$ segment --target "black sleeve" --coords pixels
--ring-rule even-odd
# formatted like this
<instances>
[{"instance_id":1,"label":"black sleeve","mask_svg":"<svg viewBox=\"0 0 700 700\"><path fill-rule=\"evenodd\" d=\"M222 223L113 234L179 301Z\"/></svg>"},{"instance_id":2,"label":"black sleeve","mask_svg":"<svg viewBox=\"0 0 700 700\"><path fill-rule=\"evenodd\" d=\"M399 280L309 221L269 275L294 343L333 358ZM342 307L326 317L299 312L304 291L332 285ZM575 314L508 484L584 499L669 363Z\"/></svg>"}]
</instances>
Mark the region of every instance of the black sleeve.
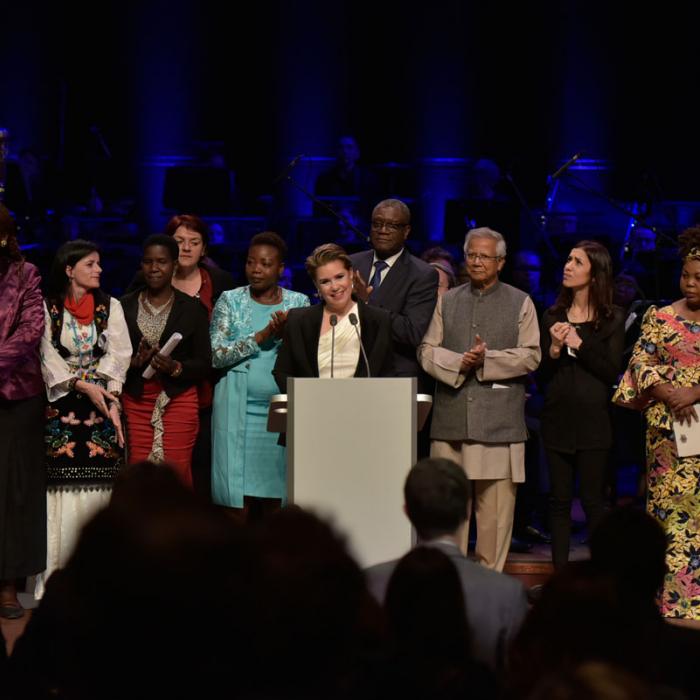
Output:
<instances>
[{"instance_id":1,"label":"black sleeve","mask_svg":"<svg viewBox=\"0 0 700 700\"><path fill-rule=\"evenodd\" d=\"M213 302L215 303L223 292L233 289L236 285L233 276L227 271L220 268L206 267L209 273L212 281L213 297Z\"/></svg>"},{"instance_id":2,"label":"black sleeve","mask_svg":"<svg viewBox=\"0 0 700 700\"><path fill-rule=\"evenodd\" d=\"M423 273L413 282L407 295L401 312L393 311L378 304L373 304L377 308L382 308L391 315L393 338L396 342L416 348L421 343L432 317L437 302L438 272L432 268Z\"/></svg>"},{"instance_id":3,"label":"black sleeve","mask_svg":"<svg viewBox=\"0 0 700 700\"><path fill-rule=\"evenodd\" d=\"M211 369L211 350L208 319L206 310L200 303L194 302L188 310L188 316L194 326L192 356L182 361L183 372L172 381L180 380L189 382L198 381L207 377Z\"/></svg>"},{"instance_id":4,"label":"black sleeve","mask_svg":"<svg viewBox=\"0 0 700 700\"><path fill-rule=\"evenodd\" d=\"M290 309L285 326L282 343L279 348L275 364L272 373L281 393L287 393L287 378L294 375L294 364L291 349L291 339L290 328L292 329L296 322L295 313L295 309Z\"/></svg>"},{"instance_id":5,"label":"black sleeve","mask_svg":"<svg viewBox=\"0 0 700 700\"><path fill-rule=\"evenodd\" d=\"M380 361L378 372L376 376L383 377L392 377L396 374L394 358L392 335L392 331L390 323L380 322L378 331L377 342L384 351Z\"/></svg>"},{"instance_id":6,"label":"black sleeve","mask_svg":"<svg viewBox=\"0 0 700 700\"><path fill-rule=\"evenodd\" d=\"M611 386L617 382L621 370L624 345L624 316L621 309L616 308L612 317L602 324L598 332L594 333L590 338L583 342L577 353L578 360L589 372L606 385Z\"/></svg>"}]
</instances>

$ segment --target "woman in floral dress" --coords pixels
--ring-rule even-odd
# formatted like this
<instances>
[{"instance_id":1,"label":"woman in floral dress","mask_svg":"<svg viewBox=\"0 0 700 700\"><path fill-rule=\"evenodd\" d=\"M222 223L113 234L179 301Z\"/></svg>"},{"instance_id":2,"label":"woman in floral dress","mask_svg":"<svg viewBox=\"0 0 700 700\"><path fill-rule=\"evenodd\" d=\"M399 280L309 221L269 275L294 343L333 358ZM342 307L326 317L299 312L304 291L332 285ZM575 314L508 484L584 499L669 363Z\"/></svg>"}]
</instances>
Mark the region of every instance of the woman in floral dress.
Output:
<instances>
[{"instance_id":1,"label":"woman in floral dress","mask_svg":"<svg viewBox=\"0 0 700 700\"><path fill-rule=\"evenodd\" d=\"M673 427L674 419L688 423L699 419L693 404L700 402L700 227L693 227L683 232L678 239L683 263L680 286L684 298L664 307L650 307L643 321L641 333L628 367L613 400L617 404L634 408L644 408L647 421L646 448L647 456L648 510L664 528L667 536L667 571L664 584L659 596L660 609L664 616L700 620L700 455L678 457Z\"/></svg>"}]
</instances>

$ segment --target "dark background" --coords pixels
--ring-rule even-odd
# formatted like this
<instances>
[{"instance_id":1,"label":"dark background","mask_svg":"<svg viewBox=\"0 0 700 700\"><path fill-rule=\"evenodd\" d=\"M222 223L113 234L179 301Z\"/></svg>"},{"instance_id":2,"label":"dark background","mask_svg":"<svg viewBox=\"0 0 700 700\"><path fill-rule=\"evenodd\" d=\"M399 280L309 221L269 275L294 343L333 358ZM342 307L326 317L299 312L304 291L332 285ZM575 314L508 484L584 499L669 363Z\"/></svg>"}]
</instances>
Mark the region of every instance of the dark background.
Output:
<instances>
[{"instance_id":1,"label":"dark background","mask_svg":"<svg viewBox=\"0 0 700 700\"><path fill-rule=\"evenodd\" d=\"M425 159L490 157L512 176L532 208L543 206L548 175L576 151L606 165L605 194L626 201L697 200L699 150L694 96L700 71L697 3L655 3L647 10L638 3L545 2L363 2L314 0L226 3L212 1L60 3L26 1L4 7L0 48L0 125L10 130L12 155L27 147L39 152L59 183L61 201L84 202L95 183L103 199L130 198L134 203L129 214L142 234L156 228L151 212L162 206L161 193L146 184L154 164L199 153L215 142L236 174L239 213L261 213L260 195L268 194L284 211L284 194L270 184L285 163L295 155L332 156L340 133L356 134L366 163L420 163ZM420 176L413 196L419 209L430 199L452 196ZM438 240L441 233L417 227L414 236ZM295 175L308 185L311 174L303 161ZM99 132L112 157L106 158L95 133Z\"/></svg>"}]
</instances>

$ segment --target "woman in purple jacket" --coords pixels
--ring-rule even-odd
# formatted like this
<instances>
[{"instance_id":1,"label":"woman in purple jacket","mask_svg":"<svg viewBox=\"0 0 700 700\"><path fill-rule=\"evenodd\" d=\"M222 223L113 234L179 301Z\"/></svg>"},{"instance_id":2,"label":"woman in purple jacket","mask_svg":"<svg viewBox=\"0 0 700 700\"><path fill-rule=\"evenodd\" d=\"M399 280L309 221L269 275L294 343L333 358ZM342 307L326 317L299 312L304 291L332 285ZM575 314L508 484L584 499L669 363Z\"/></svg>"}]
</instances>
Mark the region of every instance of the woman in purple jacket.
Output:
<instances>
[{"instance_id":1,"label":"woman in purple jacket","mask_svg":"<svg viewBox=\"0 0 700 700\"><path fill-rule=\"evenodd\" d=\"M17 598L17 580L43 571L46 565L46 494L43 441L44 419L44 387L40 367L38 346L44 330L43 304L38 269L23 259L17 243L15 223L6 208L0 205L0 617L10 619L20 618L25 613Z\"/></svg>"}]
</instances>

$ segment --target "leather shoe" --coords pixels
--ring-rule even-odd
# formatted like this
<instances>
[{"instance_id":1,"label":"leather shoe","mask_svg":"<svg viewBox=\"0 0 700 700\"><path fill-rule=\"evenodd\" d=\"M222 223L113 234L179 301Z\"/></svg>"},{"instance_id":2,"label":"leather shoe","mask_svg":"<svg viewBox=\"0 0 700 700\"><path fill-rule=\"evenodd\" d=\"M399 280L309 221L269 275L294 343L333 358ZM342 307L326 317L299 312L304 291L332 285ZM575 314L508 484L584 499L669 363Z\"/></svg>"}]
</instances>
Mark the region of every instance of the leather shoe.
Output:
<instances>
[{"instance_id":1,"label":"leather shoe","mask_svg":"<svg viewBox=\"0 0 700 700\"><path fill-rule=\"evenodd\" d=\"M516 537L512 537L510 546L509 551L515 553L529 553L532 549L533 545L520 539Z\"/></svg>"},{"instance_id":2,"label":"leather shoe","mask_svg":"<svg viewBox=\"0 0 700 700\"><path fill-rule=\"evenodd\" d=\"M5 619L12 620L18 619L24 616L25 612L24 608L19 603L7 602L0 605L0 617Z\"/></svg>"},{"instance_id":3,"label":"leather shoe","mask_svg":"<svg viewBox=\"0 0 700 700\"><path fill-rule=\"evenodd\" d=\"M525 533L528 538L537 543L551 544L551 536L547 533L533 525L528 525L525 529Z\"/></svg>"},{"instance_id":4,"label":"leather shoe","mask_svg":"<svg viewBox=\"0 0 700 700\"><path fill-rule=\"evenodd\" d=\"M529 605L533 605L539 601L542 595L544 584L536 584L527 589L527 597Z\"/></svg>"}]
</instances>

